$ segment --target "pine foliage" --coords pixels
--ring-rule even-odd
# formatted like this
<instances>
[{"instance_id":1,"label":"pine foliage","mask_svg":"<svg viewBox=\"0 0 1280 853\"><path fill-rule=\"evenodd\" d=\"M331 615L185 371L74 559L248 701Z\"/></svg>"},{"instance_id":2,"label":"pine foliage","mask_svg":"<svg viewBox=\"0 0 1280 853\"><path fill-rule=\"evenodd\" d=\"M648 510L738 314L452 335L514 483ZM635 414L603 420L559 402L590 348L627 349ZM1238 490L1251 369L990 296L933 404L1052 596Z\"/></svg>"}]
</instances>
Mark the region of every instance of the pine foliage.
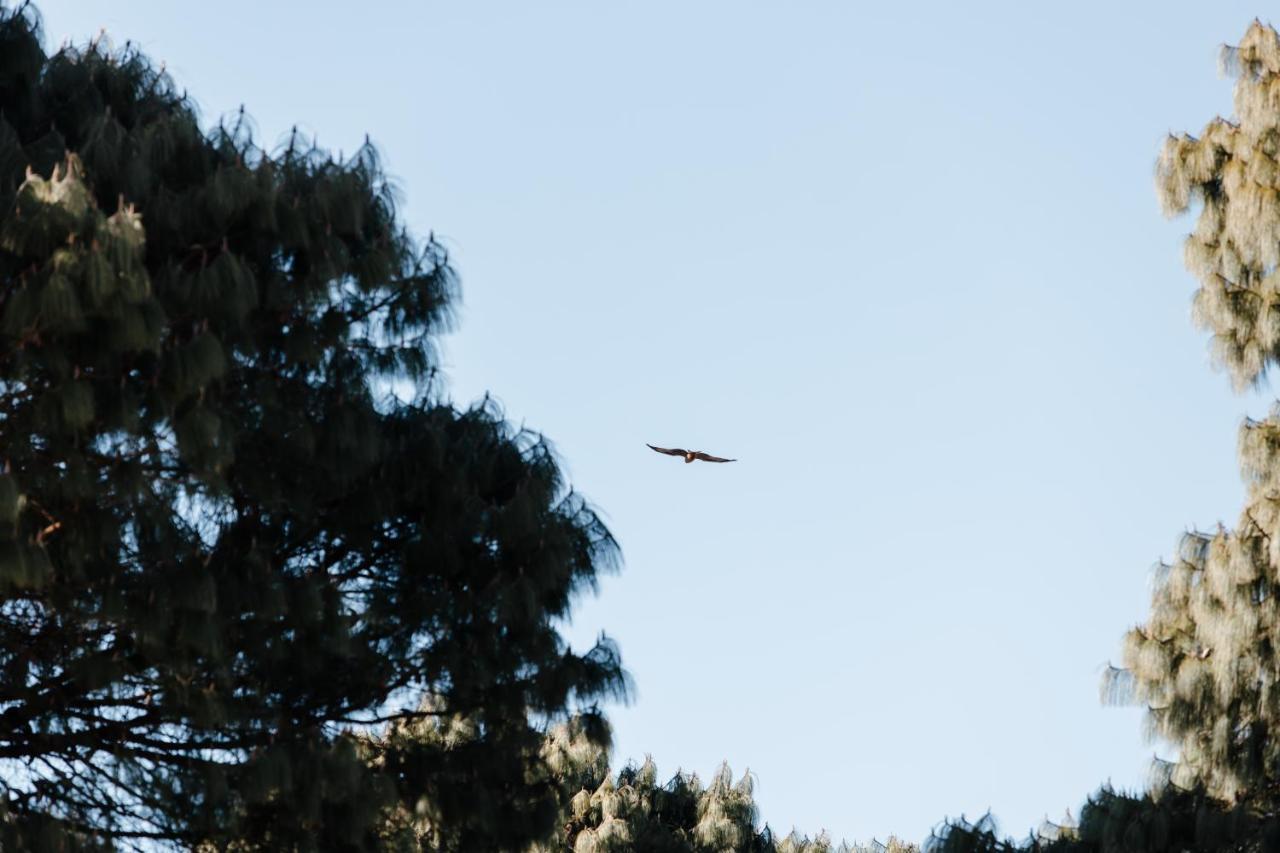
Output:
<instances>
[{"instance_id":1,"label":"pine foliage","mask_svg":"<svg viewBox=\"0 0 1280 853\"><path fill-rule=\"evenodd\" d=\"M1145 704L1150 734L1176 748L1176 762L1155 761L1149 792L1137 796L1102 788L1083 808L1079 822L1048 823L1020 843L1000 836L991 818L945 823L923 846L928 853L1180 853L1184 851L1280 851L1280 518L1280 406L1263 421L1246 420L1240 431L1239 452L1247 500L1236 527L1185 533L1172 560L1156 566L1150 617L1126 635L1121 668L1108 668L1102 688L1105 700ZM1156 166L1156 181L1162 207L1169 216L1199 207L1195 230L1186 239L1186 264L1200 282L1193 302L1195 320L1212 334L1214 356L1238 389L1259 385L1280 359L1280 63L1280 33L1255 20L1238 46L1223 48L1223 68L1236 76L1234 117L1211 120L1199 136L1169 136Z\"/></svg>"},{"instance_id":2,"label":"pine foliage","mask_svg":"<svg viewBox=\"0 0 1280 853\"><path fill-rule=\"evenodd\" d=\"M1223 48L1222 69L1235 75L1234 118L1217 117L1206 126L1199 137L1170 135L1157 163L1157 185L1163 210L1169 215L1184 213L1195 203L1201 207L1195 229L1186 239L1186 264L1201 282L1194 301L1196 319L1212 334L1215 355L1239 388L1258 382L1275 362L1280 349L1280 165L1280 38L1272 27L1255 21L1237 46Z\"/></svg>"},{"instance_id":3,"label":"pine foliage","mask_svg":"<svg viewBox=\"0 0 1280 853\"><path fill-rule=\"evenodd\" d=\"M1129 795L1104 788L1086 802L1078 823L1046 824L1021 842L1000 837L996 823L987 815L975 822L957 821L943 825L923 846L925 853L1191 853L1272 853L1280 849L1280 815L1264 812L1244 804L1230 805L1201 791L1168 790L1159 794Z\"/></svg>"},{"instance_id":4,"label":"pine foliage","mask_svg":"<svg viewBox=\"0 0 1280 853\"><path fill-rule=\"evenodd\" d=\"M1247 488L1246 505L1235 528L1185 534L1172 561L1157 567L1150 619L1126 635L1122 668L1109 671L1104 690L1111 698L1147 705L1151 733L1177 747L1178 762L1163 767L1155 783L1182 789L1200 789L1227 802L1259 797L1273 803L1280 772L1280 600L1280 406L1262 421L1246 421L1240 432L1240 460ZM1178 213L1199 204L1197 226L1186 242L1187 264L1200 281L1194 304L1197 319L1212 332L1215 354L1239 387L1259 382L1280 356L1280 135L1280 35L1256 20L1237 47L1223 49L1224 65L1236 75L1234 119L1214 118L1199 137L1169 137L1157 165L1157 184L1166 213Z\"/></svg>"},{"instance_id":5,"label":"pine foliage","mask_svg":"<svg viewBox=\"0 0 1280 853\"><path fill-rule=\"evenodd\" d=\"M779 838L766 826L761 827L753 793L753 778L749 772L735 780L728 766L723 764L705 785L696 774L678 773L664 781L651 758L613 773L609 765L609 731L602 717L585 714L549 729L540 748L543 774L537 781L553 786L559 806L556 831L528 846L526 853L810 853L916 853L917 847L892 839L886 844L855 845L835 844L823 833L812 839L794 832ZM442 835L458 822L446 820L436 800L423 800L414 814L400 813L387 826L387 836L400 850L489 849L472 836L471 847L458 847ZM421 722L395 728L391 741L440 741L461 749L473 736L473 725L461 717L449 721Z\"/></svg>"},{"instance_id":6,"label":"pine foliage","mask_svg":"<svg viewBox=\"0 0 1280 853\"><path fill-rule=\"evenodd\" d=\"M337 159L295 133L270 153L255 142L244 114L204 131L193 103L136 48L96 43L45 54L33 7L0 7L0 724L0 845L9 850L144 846L220 849L380 850L388 816L430 801L447 822L467 818L458 838L492 838L491 850L516 849L546 833L557 811L532 719L549 719L624 690L617 653L606 639L583 655L564 646L554 623L616 558L614 542L591 510L565 486L548 446L537 436L510 429L490 403L458 412L434 391L433 337L447 326L457 284L440 245L413 239L398 222L393 191L371 145ZM461 714L471 722L464 748L446 738L387 744L374 756L361 733L390 719L439 727ZM409 403L384 393L392 380L419 390Z\"/></svg>"}]
</instances>

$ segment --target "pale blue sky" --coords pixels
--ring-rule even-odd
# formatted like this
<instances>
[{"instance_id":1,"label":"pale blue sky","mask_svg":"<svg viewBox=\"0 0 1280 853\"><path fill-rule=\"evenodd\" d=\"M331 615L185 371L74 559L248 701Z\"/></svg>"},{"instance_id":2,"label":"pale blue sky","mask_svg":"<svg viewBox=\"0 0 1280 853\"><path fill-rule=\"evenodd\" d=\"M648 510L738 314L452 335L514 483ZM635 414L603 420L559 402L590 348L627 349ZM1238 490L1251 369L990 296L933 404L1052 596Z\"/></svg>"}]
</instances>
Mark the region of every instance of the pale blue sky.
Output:
<instances>
[{"instance_id":1,"label":"pale blue sky","mask_svg":"<svg viewBox=\"0 0 1280 853\"><path fill-rule=\"evenodd\" d=\"M349 152L370 132L404 191L407 223L444 236L463 279L462 327L445 345L453 399L464 404L491 389L513 419L552 437L576 486L602 510L624 549L626 568L580 608L568 636L586 643L602 628L617 639L639 690L632 706L612 709L620 762L652 753L663 775L682 767L707 776L722 758L757 775L761 812L775 829L921 840L942 817L992 810L1011 835L1079 803L1103 781L1140 785L1154 747L1142 742L1139 712L1099 707L1098 674L1146 609L1150 567L1187 527L1235 522L1242 494L1234 453L1239 419L1265 412L1268 397L1233 397L1187 317L1193 282L1180 263L1186 221L1164 222L1152 192L1152 162L1166 131L1195 130L1230 107L1230 83L1216 75L1216 49L1269 10L1241 2L577 2L178 2L174 0L45 0L46 41L82 40L98 30L139 43L199 100L208 121L244 103L269 143L295 123ZM650 453L643 443L688 445L741 459L731 466L689 465Z\"/></svg>"}]
</instances>

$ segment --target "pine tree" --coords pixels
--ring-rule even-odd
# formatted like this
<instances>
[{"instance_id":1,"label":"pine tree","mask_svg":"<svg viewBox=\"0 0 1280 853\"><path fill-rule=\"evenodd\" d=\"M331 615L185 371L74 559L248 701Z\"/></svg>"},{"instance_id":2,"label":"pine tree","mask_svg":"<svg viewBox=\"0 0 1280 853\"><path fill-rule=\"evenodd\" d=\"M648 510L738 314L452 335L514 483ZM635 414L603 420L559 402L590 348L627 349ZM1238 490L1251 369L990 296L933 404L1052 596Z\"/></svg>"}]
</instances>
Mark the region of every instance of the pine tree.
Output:
<instances>
[{"instance_id":1,"label":"pine tree","mask_svg":"<svg viewBox=\"0 0 1280 853\"><path fill-rule=\"evenodd\" d=\"M1150 619L1126 635L1122 670L1111 671L1109 690L1146 705L1153 733L1178 748L1178 761L1167 767L1166 780L1181 789L1199 788L1224 801L1250 800L1280 806L1280 517L1280 410L1261 421L1245 421L1240 434L1240 457L1247 488L1246 505L1235 528L1185 534L1172 561L1158 567ZM1172 216L1199 205L1197 225L1186 241L1186 261L1200 283L1194 299L1195 319L1212 333L1214 355L1238 389L1259 384L1280 358L1280 39L1274 29L1255 21L1237 47L1223 49L1223 65L1235 75L1235 118L1214 118L1198 137L1170 136L1158 161L1157 182L1164 210Z\"/></svg>"},{"instance_id":2,"label":"pine tree","mask_svg":"<svg viewBox=\"0 0 1280 853\"><path fill-rule=\"evenodd\" d=\"M202 131L194 104L136 48L95 43L46 55L32 6L0 9L0 785L0 847L14 850L146 846L218 849L382 849L388 817L431 802L450 829L443 850L519 849L550 831L559 803L542 758L539 724L624 690L620 661L607 639L583 655L567 648L554 627L580 592L616 559L614 542L588 506L566 487L545 441L507 426L491 404L460 412L443 402L434 382L433 336L448 324L456 283L443 249L405 233L373 146L337 159L294 134L274 152L255 144L244 115ZM384 723L441 725L461 714L471 726L465 743L367 738ZM392 381L417 389L407 403L386 392Z\"/></svg>"},{"instance_id":3,"label":"pine tree","mask_svg":"<svg viewBox=\"0 0 1280 853\"><path fill-rule=\"evenodd\" d=\"M1157 762L1150 792L1136 797L1104 788L1086 802L1078 824L1048 825L1021 843L999 837L991 820L946 823L924 846L932 853L1161 853L1280 850L1280 570L1280 403L1264 421L1245 420L1240 433L1240 455L1247 500L1236 527L1183 535L1173 561L1157 565L1150 619L1126 634L1122 668L1110 668L1102 686L1105 699L1145 704L1151 733L1177 748L1177 762ZM1156 182L1164 212L1174 216L1199 206L1195 230L1186 238L1185 261L1200 282L1193 302L1195 320L1211 333L1213 355L1238 390L1258 385L1280 360L1280 33L1255 20L1238 46L1223 48L1223 68L1236 76L1233 118L1214 118L1199 136L1170 136L1158 160Z\"/></svg>"}]
</instances>

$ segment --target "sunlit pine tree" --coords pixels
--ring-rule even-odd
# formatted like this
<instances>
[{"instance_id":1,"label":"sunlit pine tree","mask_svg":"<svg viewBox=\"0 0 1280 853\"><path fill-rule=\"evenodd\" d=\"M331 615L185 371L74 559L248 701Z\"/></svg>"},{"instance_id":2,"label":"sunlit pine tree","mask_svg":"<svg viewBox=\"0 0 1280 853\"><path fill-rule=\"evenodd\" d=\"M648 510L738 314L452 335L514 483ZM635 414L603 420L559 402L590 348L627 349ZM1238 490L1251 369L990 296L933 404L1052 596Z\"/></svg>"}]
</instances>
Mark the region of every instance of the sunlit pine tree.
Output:
<instances>
[{"instance_id":1,"label":"sunlit pine tree","mask_svg":"<svg viewBox=\"0 0 1280 853\"><path fill-rule=\"evenodd\" d=\"M1172 560L1158 567L1149 620L1127 633L1121 670L1111 670L1105 688L1113 697L1145 704L1152 733L1176 748L1177 762L1165 767L1164 780L1182 789L1201 788L1220 800L1280 803L1280 567L1280 412L1279 408L1264 420L1244 422L1239 439L1241 465L1247 487L1246 503L1235 526L1184 535ZM1255 21L1237 47L1223 49L1223 66L1236 77L1233 117L1213 119L1198 136L1170 136L1158 161L1157 181L1162 207L1170 215L1198 209L1195 229L1186 239L1185 261L1200 283L1194 299L1194 318L1211 333L1213 354L1238 389L1259 385L1280 359L1280 39L1273 28Z\"/></svg>"}]
</instances>

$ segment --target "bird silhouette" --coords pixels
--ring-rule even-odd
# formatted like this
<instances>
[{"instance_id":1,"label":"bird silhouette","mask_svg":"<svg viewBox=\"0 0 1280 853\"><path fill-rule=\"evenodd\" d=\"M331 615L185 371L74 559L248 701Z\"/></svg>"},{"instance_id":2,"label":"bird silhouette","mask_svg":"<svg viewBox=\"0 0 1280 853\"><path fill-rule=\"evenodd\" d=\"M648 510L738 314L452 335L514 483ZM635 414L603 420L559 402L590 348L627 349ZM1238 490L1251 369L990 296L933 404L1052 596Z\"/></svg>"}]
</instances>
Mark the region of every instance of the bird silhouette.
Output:
<instances>
[{"instance_id":1,"label":"bird silhouette","mask_svg":"<svg viewBox=\"0 0 1280 853\"><path fill-rule=\"evenodd\" d=\"M719 463L732 462L737 460L714 456L701 451L691 451L679 448L663 448L654 446L650 444L646 444L650 449L663 454L683 457L686 463L691 463L696 460Z\"/></svg>"}]
</instances>

